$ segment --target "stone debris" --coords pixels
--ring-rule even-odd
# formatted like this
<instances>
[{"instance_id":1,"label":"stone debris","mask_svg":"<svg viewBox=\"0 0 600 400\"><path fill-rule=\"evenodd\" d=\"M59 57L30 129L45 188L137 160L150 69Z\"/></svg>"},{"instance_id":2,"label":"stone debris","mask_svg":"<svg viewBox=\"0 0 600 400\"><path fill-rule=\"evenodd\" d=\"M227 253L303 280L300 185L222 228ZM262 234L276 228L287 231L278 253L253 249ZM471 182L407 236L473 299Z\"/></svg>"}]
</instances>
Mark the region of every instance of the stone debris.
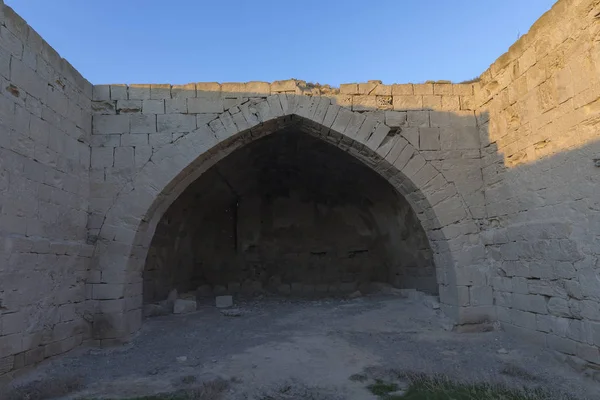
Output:
<instances>
[{"instance_id":1,"label":"stone debris","mask_svg":"<svg viewBox=\"0 0 600 400\"><path fill-rule=\"evenodd\" d=\"M217 308L228 308L233 306L233 297L229 295L225 295L223 296L216 296L215 299L215 304Z\"/></svg>"},{"instance_id":2,"label":"stone debris","mask_svg":"<svg viewBox=\"0 0 600 400\"><path fill-rule=\"evenodd\" d=\"M220 311L222 315L229 317L238 317L243 315L245 313L239 309L224 309Z\"/></svg>"},{"instance_id":3,"label":"stone debris","mask_svg":"<svg viewBox=\"0 0 600 400\"><path fill-rule=\"evenodd\" d=\"M170 310L163 304L145 304L143 307L143 316L146 317L150 317L161 316L170 314Z\"/></svg>"},{"instance_id":4,"label":"stone debris","mask_svg":"<svg viewBox=\"0 0 600 400\"><path fill-rule=\"evenodd\" d=\"M196 300L195 300L176 299L174 303L174 307L173 312L175 314L183 314L193 312L197 310L197 304Z\"/></svg>"},{"instance_id":5,"label":"stone debris","mask_svg":"<svg viewBox=\"0 0 600 400\"><path fill-rule=\"evenodd\" d=\"M348 295L348 298L351 299L355 299L361 297L362 297L362 295L361 291L357 290Z\"/></svg>"},{"instance_id":6,"label":"stone debris","mask_svg":"<svg viewBox=\"0 0 600 400\"><path fill-rule=\"evenodd\" d=\"M506 350L507 349L501 348L497 350L497 353L500 354L506 354L510 353Z\"/></svg>"},{"instance_id":7,"label":"stone debris","mask_svg":"<svg viewBox=\"0 0 600 400\"><path fill-rule=\"evenodd\" d=\"M423 303L427 306L432 308L433 309L440 309L440 304L437 297L433 296L431 296L425 295L427 296L423 296Z\"/></svg>"},{"instance_id":8,"label":"stone debris","mask_svg":"<svg viewBox=\"0 0 600 400\"><path fill-rule=\"evenodd\" d=\"M176 361L180 363L182 363L187 361L187 356L180 356L176 358Z\"/></svg>"}]
</instances>

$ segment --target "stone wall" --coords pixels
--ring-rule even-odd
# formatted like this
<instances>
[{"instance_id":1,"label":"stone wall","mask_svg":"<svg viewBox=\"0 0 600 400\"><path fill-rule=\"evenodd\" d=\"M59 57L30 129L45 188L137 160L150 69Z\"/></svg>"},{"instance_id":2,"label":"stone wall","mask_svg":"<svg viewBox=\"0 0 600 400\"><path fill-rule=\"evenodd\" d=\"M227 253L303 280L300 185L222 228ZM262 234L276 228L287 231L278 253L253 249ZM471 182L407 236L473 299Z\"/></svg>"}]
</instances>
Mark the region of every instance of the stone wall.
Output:
<instances>
[{"instance_id":1,"label":"stone wall","mask_svg":"<svg viewBox=\"0 0 600 400\"><path fill-rule=\"evenodd\" d=\"M291 80L269 83L201 83L182 85L99 85L94 87L91 171L90 237L99 239L97 246L99 259L89 283L93 299L121 303L110 323L105 313L97 313L98 338L111 339L138 330L142 299L142 269L151 236L161 215L191 181L219 159L259 136L276 132L287 124L305 121L303 130L335 145L357 158L382 175L408 200L427 234L433 249L443 307L453 319L471 323L495 318L483 244L478 236L480 221L484 216L483 182L481 176L479 131L475 120L473 85L443 83L384 85L377 81L343 85L338 89ZM120 243L138 240L144 241L130 253ZM145 176L154 168L164 169L161 176ZM128 205L126 198L134 195L138 198ZM143 188L137 186L142 179L148 179ZM189 164L175 168L185 158ZM173 154L174 158L165 161L165 154ZM154 202L145 212L146 201ZM138 210L124 211L134 205ZM145 199L139 196L150 190ZM461 265L460 271L455 270L454 265ZM129 267L116 267L125 263Z\"/></svg>"},{"instance_id":2,"label":"stone wall","mask_svg":"<svg viewBox=\"0 0 600 400\"><path fill-rule=\"evenodd\" d=\"M482 75L477 94L478 120L483 129L481 135L487 218L486 246L488 256L493 265L493 288L498 317L506 330L561 352L596 364L600 363L600 262L600 170L594 160L600 158L600 19L600 2L596 0L564 0L559 2Z\"/></svg>"},{"instance_id":3,"label":"stone wall","mask_svg":"<svg viewBox=\"0 0 600 400\"><path fill-rule=\"evenodd\" d=\"M294 80L274 82L123 85L98 85L93 87L0 0L0 258L0 375L75 347L91 334L101 344L118 343L140 328L143 285L142 272L154 230L171 203L210 166L261 137L292 127L338 147L386 179L409 204L428 239L434 259L442 307L457 323L474 323L498 318L506 329L569 356L569 361L600 364L600 286L599 282L600 226L598 187L600 84L599 0L561 0L473 84L428 83L384 85L377 81L341 85L339 89Z\"/></svg>"},{"instance_id":4,"label":"stone wall","mask_svg":"<svg viewBox=\"0 0 600 400\"><path fill-rule=\"evenodd\" d=\"M85 284L93 246L86 244L86 229L89 194L89 176L92 86L66 61L59 56L43 39L17 15L0 0L0 374L31 365L51 356L62 353L81 344L88 331L84 318Z\"/></svg>"},{"instance_id":5,"label":"stone wall","mask_svg":"<svg viewBox=\"0 0 600 400\"><path fill-rule=\"evenodd\" d=\"M203 295L212 292L251 295L266 291L288 295L334 295L347 294L359 289L366 293L371 282L386 282L400 288L412 288L431 293L438 291L430 246L417 218L404 198L399 196L385 180L349 155L322 141L300 132L291 130L272 135L247 145L216 164L187 188L162 217L154 236L144 271L144 302L163 301L174 287L180 293L200 290Z\"/></svg>"}]
</instances>

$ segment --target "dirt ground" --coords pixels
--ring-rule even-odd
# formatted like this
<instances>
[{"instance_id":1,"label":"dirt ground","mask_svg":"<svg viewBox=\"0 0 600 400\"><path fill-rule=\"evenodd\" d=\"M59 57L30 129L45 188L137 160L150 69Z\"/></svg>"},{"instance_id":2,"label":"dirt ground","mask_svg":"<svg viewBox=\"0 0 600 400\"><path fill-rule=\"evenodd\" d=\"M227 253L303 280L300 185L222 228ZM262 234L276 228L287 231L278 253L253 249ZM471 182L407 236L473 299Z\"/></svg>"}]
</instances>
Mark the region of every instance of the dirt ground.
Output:
<instances>
[{"instance_id":1,"label":"dirt ground","mask_svg":"<svg viewBox=\"0 0 600 400\"><path fill-rule=\"evenodd\" d=\"M560 393L568 393L580 398L600 398L600 386L561 363L548 351L512 339L499 331L480 333L458 333L448 330L450 325L441 313L421 298L410 299L386 295L376 295L349 300L290 300L275 298L263 298L236 304L237 316L226 316L210 304L202 305L196 313L151 318L145 321L143 329L131 343L120 348L102 350L81 348L44 364L32 372L18 379L14 384L24 384L35 380L54 381L76 377L83 383L84 389L68 398L124 398L170 391L220 378L230 381L223 399L262 399L268 393L283 387L304 388L318 394L309 398L321 398L359 400L377 398L365 389L365 383L349 378L356 374L372 376L391 370L440 374L463 380L504 382L510 386L542 387Z\"/></svg>"}]
</instances>

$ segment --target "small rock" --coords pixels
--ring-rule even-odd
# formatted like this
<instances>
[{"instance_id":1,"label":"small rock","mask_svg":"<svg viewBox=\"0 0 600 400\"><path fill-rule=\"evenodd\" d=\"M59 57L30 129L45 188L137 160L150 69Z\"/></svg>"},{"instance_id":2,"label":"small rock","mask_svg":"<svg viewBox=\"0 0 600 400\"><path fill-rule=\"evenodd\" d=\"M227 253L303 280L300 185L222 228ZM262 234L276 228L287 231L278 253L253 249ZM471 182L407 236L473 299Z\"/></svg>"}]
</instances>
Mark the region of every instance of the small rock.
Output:
<instances>
[{"instance_id":1,"label":"small rock","mask_svg":"<svg viewBox=\"0 0 600 400\"><path fill-rule=\"evenodd\" d=\"M179 299L175 300L173 312L175 314L181 314L193 312L197 310L197 305L196 300L190 300Z\"/></svg>"},{"instance_id":2,"label":"small rock","mask_svg":"<svg viewBox=\"0 0 600 400\"><path fill-rule=\"evenodd\" d=\"M497 350L497 353L500 354L508 354L508 351L506 349L502 348L501 348Z\"/></svg>"},{"instance_id":3,"label":"small rock","mask_svg":"<svg viewBox=\"0 0 600 400\"><path fill-rule=\"evenodd\" d=\"M361 291L357 290L348 295L348 298L353 299L361 297L362 295Z\"/></svg>"},{"instance_id":4,"label":"small rock","mask_svg":"<svg viewBox=\"0 0 600 400\"><path fill-rule=\"evenodd\" d=\"M241 310L237 309L223 309L225 310L221 310L221 314L225 316L232 317L238 317L243 315L243 313Z\"/></svg>"},{"instance_id":5,"label":"small rock","mask_svg":"<svg viewBox=\"0 0 600 400\"><path fill-rule=\"evenodd\" d=\"M431 307L433 309L440 309L440 305L437 299L433 296L425 296L423 300L423 303L427 306Z\"/></svg>"},{"instance_id":6,"label":"small rock","mask_svg":"<svg viewBox=\"0 0 600 400\"><path fill-rule=\"evenodd\" d=\"M233 297L230 295L226 295L224 296L217 296L215 299L215 303L217 308L227 308L233 306Z\"/></svg>"},{"instance_id":7,"label":"small rock","mask_svg":"<svg viewBox=\"0 0 600 400\"><path fill-rule=\"evenodd\" d=\"M187 360L187 356L180 356L176 358L176 361L182 363L182 362L186 362Z\"/></svg>"}]
</instances>

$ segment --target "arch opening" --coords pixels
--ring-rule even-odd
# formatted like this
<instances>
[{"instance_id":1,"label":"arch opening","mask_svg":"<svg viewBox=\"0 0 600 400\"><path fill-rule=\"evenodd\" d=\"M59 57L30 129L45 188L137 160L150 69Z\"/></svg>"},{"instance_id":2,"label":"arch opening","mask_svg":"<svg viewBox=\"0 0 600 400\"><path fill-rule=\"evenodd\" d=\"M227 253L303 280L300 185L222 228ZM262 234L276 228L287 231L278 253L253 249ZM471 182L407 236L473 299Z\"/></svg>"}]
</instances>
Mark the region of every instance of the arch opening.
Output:
<instances>
[{"instance_id":1,"label":"arch opening","mask_svg":"<svg viewBox=\"0 0 600 400\"><path fill-rule=\"evenodd\" d=\"M270 292L286 295L340 295L358 290L369 291L375 282L387 283L399 288L412 288L435 294L438 290L432 251L419 220L407 201L384 178L349 154L322 140L300 131L293 124L243 146L219 161L188 186L169 207L158 222L148 252L143 272L143 303L154 303L165 299L171 290L198 295L238 294L249 295Z\"/></svg>"}]
</instances>

